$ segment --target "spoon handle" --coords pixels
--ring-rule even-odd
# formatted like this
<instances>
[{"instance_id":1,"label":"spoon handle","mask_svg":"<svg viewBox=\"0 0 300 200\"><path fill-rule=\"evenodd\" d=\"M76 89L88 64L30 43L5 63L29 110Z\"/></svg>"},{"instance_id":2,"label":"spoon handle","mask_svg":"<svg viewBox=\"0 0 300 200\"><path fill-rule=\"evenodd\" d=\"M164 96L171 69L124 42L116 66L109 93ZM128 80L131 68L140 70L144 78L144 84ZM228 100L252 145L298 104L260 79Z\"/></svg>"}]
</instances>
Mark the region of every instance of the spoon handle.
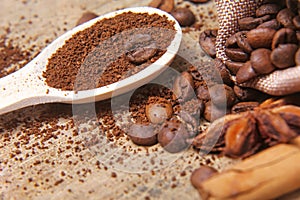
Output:
<instances>
[{"instance_id":1,"label":"spoon handle","mask_svg":"<svg viewBox=\"0 0 300 200\"><path fill-rule=\"evenodd\" d=\"M35 72L33 67L34 63L30 62L29 64L16 72L9 75L5 77L0 79L0 114L3 114L7 112L28 106L33 105L40 103L45 102L45 97L48 90L48 86L43 82L42 78L37 75L38 72Z\"/></svg>"}]
</instances>

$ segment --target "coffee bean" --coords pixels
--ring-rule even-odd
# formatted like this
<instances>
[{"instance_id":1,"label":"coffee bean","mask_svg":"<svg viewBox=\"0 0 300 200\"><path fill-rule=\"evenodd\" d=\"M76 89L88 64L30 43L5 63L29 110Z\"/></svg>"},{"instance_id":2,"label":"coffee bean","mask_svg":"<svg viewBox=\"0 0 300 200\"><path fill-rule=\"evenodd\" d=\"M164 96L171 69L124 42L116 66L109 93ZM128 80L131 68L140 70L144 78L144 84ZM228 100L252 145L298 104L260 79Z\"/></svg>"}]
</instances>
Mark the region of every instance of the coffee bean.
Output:
<instances>
[{"instance_id":1,"label":"coffee bean","mask_svg":"<svg viewBox=\"0 0 300 200\"><path fill-rule=\"evenodd\" d=\"M146 105L145 113L150 122L155 124L162 123L167 119L171 117L173 113L173 109L171 103L167 100L161 98L162 100L155 102L151 102Z\"/></svg>"},{"instance_id":2,"label":"coffee bean","mask_svg":"<svg viewBox=\"0 0 300 200\"><path fill-rule=\"evenodd\" d=\"M127 51L131 51L138 48L144 47L151 44L151 43L155 43L154 42L151 36L152 35L146 34L142 34L138 33L140 34L136 34L130 35L130 36L125 44L125 48Z\"/></svg>"},{"instance_id":3,"label":"coffee bean","mask_svg":"<svg viewBox=\"0 0 300 200\"><path fill-rule=\"evenodd\" d=\"M98 17L98 15L92 12L88 12L90 11L83 13L81 17L79 19L76 24L76 26L80 25L97 17Z\"/></svg>"},{"instance_id":4,"label":"coffee bean","mask_svg":"<svg viewBox=\"0 0 300 200\"><path fill-rule=\"evenodd\" d=\"M151 146L157 143L157 133L152 126L148 125L136 124L132 124L129 130L128 135L132 142L138 145L147 146Z\"/></svg>"},{"instance_id":5,"label":"coffee bean","mask_svg":"<svg viewBox=\"0 0 300 200\"><path fill-rule=\"evenodd\" d=\"M271 52L271 60L272 62L276 67L281 69L289 67L295 66L295 59L294 59L297 49L298 51L298 46L295 44L281 44Z\"/></svg>"},{"instance_id":6,"label":"coffee bean","mask_svg":"<svg viewBox=\"0 0 300 200\"><path fill-rule=\"evenodd\" d=\"M237 44L243 51L247 53L251 53L253 50L248 41L246 34L248 32L244 31L239 31L241 32L237 32L235 35L237 43Z\"/></svg>"},{"instance_id":7,"label":"coffee bean","mask_svg":"<svg viewBox=\"0 0 300 200\"><path fill-rule=\"evenodd\" d=\"M237 48L226 48L225 50L225 54L227 55L230 60L238 62L244 62L248 60L249 59L249 55L242 50L243 49Z\"/></svg>"},{"instance_id":8,"label":"coffee bean","mask_svg":"<svg viewBox=\"0 0 300 200\"><path fill-rule=\"evenodd\" d=\"M238 87L240 86L235 85L233 89L236 96L239 100L244 101L260 101L265 99L269 96L266 94L254 89L248 88Z\"/></svg>"},{"instance_id":9,"label":"coffee bean","mask_svg":"<svg viewBox=\"0 0 300 200\"><path fill-rule=\"evenodd\" d=\"M270 19L271 17L270 15L266 15L258 18L248 17L247 17L239 19L238 22L240 29L241 30L250 30L255 28L261 24L262 23Z\"/></svg>"},{"instance_id":10,"label":"coffee bean","mask_svg":"<svg viewBox=\"0 0 300 200\"><path fill-rule=\"evenodd\" d=\"M297 37L295 31L289 28L282 28L276 32L273 39L272 44L272 49L275 49L280 44L284 44L289 43L298 44L298 42Z\"/></svg>"},{"instance_id":11,"label":"coffee bean","mask_svg":"<svg viewBox=\"0 0 300 200\"><path fill-rule=\"evenodd\" d=\"M300 66L300 49L299 47L295 55L295 60L296 66Z\"/></svg>"},{"instance_id":12,"label":"coffee bean","mask_svg":"<svg viewBox=\"0 0 300 200\"><path fill-rule=\"evenodd\" d=\"M251 30L246 34L248 41L252 48L270 48L272 43L272 40L276 32L274 29L266 28L257 28L252 30Z\"/></svg>"},{"instance_id":13,"label":"coffee bean","mask_svg":"<svg viewBox=\"0 0 300 200\"><path fill-rule=\"evenodd\" d=\"M276 4L264 4L260 6L256 11L256 16L259 17L266 15L273 15L277 14L280 9L280 7Z\"/></svg>"},{"instance_id":14,"label":"coffee bean","mask_svg":"<svg viewBox=\"0 0 300 200\"><path fill-rule=\"evenodd\" d=\"M267 21L259 25L257 28L269 28L277 30L280 28L280 24L276 19L272 19L272 20Z\"/></svg>"},{"instance_id":15,"label":"coffee bean","mask_svg":"<svg viewBox=\"0 0 300 200\"><path fill-rule=\"evenodd\" d=\"M207 121L212 122L217 119L226 115L228 111L227 107L220 108L215 105L209 101L205 103L205 107L204 111L203 116Z\"/></svg>"},{"instance_id":16,"label":"coffee bean","mask_svg":"<svg viewBox=\"0 0 300 200\"><path fill-rule=\"evenodd\" d=\"M178 21L181 26L190 26L195 23L196 18L195 17L194 13L188 8L178 8L174 10L171 12L171 16L172 14L174 18Z\"/></svg>"},{"instance_id":17,"label":"coffee bean","mask_svg":"<svg viewBox=\"0 0 300 200\"><path fill-rule=\"evenodd\" d=\"M228 68L231 73L231 74L236 75L237 71L242 67L244 63L242 62L226 61L225 60L225 64L227 68Z\"/></svg>"},{"instance_id":18,"label":"coffee bean","mask_svg":"<svg viewBox=\"0 0 300 200\"><path fill-rule=\"evenodd\" d=\"M252 102L240 102L234 105L231 109L231 113L236 114L234 113L239 113L248 111L255 110L253 109L259 106L259 102L254 101Z\"/></svg>"},{"instance_id":19,"label":"coffee bean","mask_svg":"<svg viewBox=\"0 0 300 200\"><path fill-rule=\"evenodd\" d=\"M160 8L159 9L170 13L174 8L174 0L152 0L148 5L148 6L156 8Z\"/></svg>"},{"instance_id":20,"label":"coffee bean","mask_svg":"<svg viewBox=\"0 0 300 200\"><path fill-rule=\"evenodd\" d=\"M192 184L196 189L201 188L202 183L206 180L213 176L213 175L217 174L217 170L211 167L205 166L201 166L201 167L193 171L191 175L191 182Z\"/></svg>"},{"instance_id":21,"label":"coffee bean","mask_svg":"<svg viewBox=\"0 0 300 200\"><path fill-rule=\"evenodd\" d=\"M155 56L158 50L154 44L153 44L146 47L138 48L134 50L127 53L126 55L130 62L137 64L140 64L145 62L151 59L151 58Z\"/></svg>"},{"instance_id":22,"label":"coffee bean","mask_svg":"<svg viewBox=\"0 0 300 200\"><path fill-rule=\"evenodd\" d=\"M268 74L275 70L275 66L272 63L270 58L271 52L271 50L263 48L259 48L261 49L257 49L252 52L251 55L250 59L252 67L257 74Z\"/></svg>"},{"instance_id":23,"label":"coffee bean","mask_svg":"<svg viewBox=\"0 0 300 200\"><path fill-rule=\"evenodd\" d=\"M250 30L256 28L260 23L259 19L258 21L257 18L249 17L244 17L246 18L242 18L238 20L238 25L239 23L240 30Z\"/></svg>"},{"instance_id":24,"label":"coffee bean","mask_svg":"<svg viewBox=\"0 0 300 200\"><path fill-rule=\"evenodd\" d=\"M161 146L167 151L171 153L177 153L181 151L182 151L188 147L188 143L185 141L188 139L189 135L186 128L179 120L173 119L165 122L162 126L158 134L158 141Z\"/></svg>"},{"instance_id":25,"label":"coffee bean","mask_svg":"<svg viewBox=\"0 0 300 200\"><path fill-rule=\"evenodd\" d=\"M217 34L217 30L215 29L209 29L200 33L199 42L199 43L201 47L207 54L213 58L217 57L216 56L216 52L215 45Z\"/></svg>"},{"instance_id":26,"label":"coffee bean","mask_svg":"<svg viewBox=\"0 0 300 200\"><path fill-rule=\"evenodd\" d=\"M196 90L197 94L197 98L200 100L204 100L202 101L206 102L210 100L210 96L209 91L206 85L200 85Z\"/></svg>"},{"instance_id":27,"label":"coffee bean","mask_svg":"<svg viewBox=\"0 0 300 200\"><path fill-rule=\"evenodd\" d=\"M244 83L244 82L248 81L257 76L256 72L254 70L251 65L251 62L249 61L245 63L238 71L236 75L236 80L238 84Z\"/></svg>"},{"instance_id":28,"label":"coffee bean","mask_svg":"<svg viewBox=\"0 0 300 200\"><path fill-rule=\"evenodd\" d=\"M286 8L287 9L283 9L279 11L276 18L278 22L284 26L286 28L292 28L292 29L294 28L293 19L295 15L290 9Z\"/></svg>"},{"instance_id":29,"label":"coffee bean","mask_svg":"<svg viewBox=\"0 0 300 200\"><path fill-rule=\"evenodd\" d=\"M293 13L298 14L297 11L298 13L298 5L299 1L297 0L286 0L286 4L287 8L291 10Z\"/></svg>"},{"instance_id":30,"label":"coffee bean","mask_svg":"<svg viewBox=\"0 0 300 200\"><path fill-rule=\"evenodd\" d=\"M227 85L223 84L217 84L213 86L209 88L209 90L211 98L211 102L216 106L220 108L229 107L230 107L235 103L236 99L233 89Z\"/></svg>"},{"instance_id":31,"label":"coffee bean","mask_svg":"<svg viewBox=\"0 0 300 200\"><path fill-rule=\"evenodd\" d=\"M238 48L237 41L237 39L234 33L233 35L232 35L227 39L225 43L225 47L230 48Z\"/></svg>"},{"instance_id":32,"label":"coffee bean","mask_svg":"<svg viewBox=\"0 0 300 200\"><path fill-rule=\"evenodd\" d=\"M192 98L195 94L194 89L194 83L193 78L191 74L187 72L182 72L181 75L176 78L173 85L173 92L179 102L183 102L188 100Z\"/></svg>"},{"instance_id":33,"label":"coffee bean","mask_svg":"<svg viewBox=\"0 0 300 200\"><path fill-rule=\"evenodd\" d=\"M299 30L300 28L300 16L298 15L293 18L293 23L295 27L295 28Z\"/></svg>"},{"instance_id":34,"label":"coffee bean","mask_svg":"<svg viewBox=\"0 0 300 200\"><path fill-rule=\"evenodd\" d=\"M233 82L231 78L231 76L228 70L225 65L222 61L223 60L217 59L215 59L214 62L214 66L218 72L217 76L220 75L222 79L222 83L224 83L228 85L234 84L233 83Z\"/></svg>"}]
</instances>

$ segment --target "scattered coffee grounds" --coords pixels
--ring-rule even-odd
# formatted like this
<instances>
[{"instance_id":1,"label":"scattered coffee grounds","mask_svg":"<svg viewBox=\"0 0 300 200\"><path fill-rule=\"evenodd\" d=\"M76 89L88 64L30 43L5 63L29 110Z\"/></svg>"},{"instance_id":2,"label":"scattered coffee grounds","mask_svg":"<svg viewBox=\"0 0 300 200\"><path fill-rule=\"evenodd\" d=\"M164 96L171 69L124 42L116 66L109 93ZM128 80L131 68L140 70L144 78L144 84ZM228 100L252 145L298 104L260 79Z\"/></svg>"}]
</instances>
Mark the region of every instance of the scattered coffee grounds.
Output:
<instances>
[{"instance_id":1,"label":"scattered coffee grounds","mask_svg":"<svg viewBox=\"0 0 300 200\"><path fill-rule=\"evenodd\" d=\"M54 53L49 60L46 70L43 74L47 84L52 87L64 90L83 90L92 89L111 84L127 77L145 68L155 61L165 52L175 35L174 23L168 20L166 16L161 16L157 14L147 15L149 14L127 12L118 15L110 19L104 19L96 23L90 27L73 35L65 44Z\"/></svg>"},{"instance_id":2,"label":"scattered coffee grounds","mask_svg":"<svg viewBox=\"0 0 300 200\"><path fill-rule=\"evenodd\" d=\"M31 52L26 50L22 50L20 47L16 46L13 45L12 41L9 41L5 35L1 36L0 37L0 78L1 78L11 73L12 73L21 68L30 61L31 57Z\"/></svg>"}]
</instances>

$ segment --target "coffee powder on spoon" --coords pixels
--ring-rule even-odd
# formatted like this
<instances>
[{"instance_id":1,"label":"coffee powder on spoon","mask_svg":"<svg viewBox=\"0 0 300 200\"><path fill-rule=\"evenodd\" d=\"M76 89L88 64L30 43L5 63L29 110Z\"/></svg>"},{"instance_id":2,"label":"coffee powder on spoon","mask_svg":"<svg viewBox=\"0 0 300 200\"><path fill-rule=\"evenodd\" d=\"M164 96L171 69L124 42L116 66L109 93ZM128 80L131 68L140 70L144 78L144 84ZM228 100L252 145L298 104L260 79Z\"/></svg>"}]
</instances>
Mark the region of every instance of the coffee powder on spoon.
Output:
<instances>
[{"instance_id":1,"label":"coffee powder on spoon","mask_svg":"<svg viewBox=\"0 0 300 200\"><path fill-rule=\"evenodd\" d=\"M52 87L64 90L73 90L78 91L92 89L111 84L138 72L153 63L165 52L175 35L174 22L169 21L166 16L161 16L157 14L153 14L126 12L109 19L106 18L97 22L90 27L73 35L71 38L66 41L64 45L55 52L48 61L47 69L43 74L47 84Z\"/></svg>"}]
</instances>

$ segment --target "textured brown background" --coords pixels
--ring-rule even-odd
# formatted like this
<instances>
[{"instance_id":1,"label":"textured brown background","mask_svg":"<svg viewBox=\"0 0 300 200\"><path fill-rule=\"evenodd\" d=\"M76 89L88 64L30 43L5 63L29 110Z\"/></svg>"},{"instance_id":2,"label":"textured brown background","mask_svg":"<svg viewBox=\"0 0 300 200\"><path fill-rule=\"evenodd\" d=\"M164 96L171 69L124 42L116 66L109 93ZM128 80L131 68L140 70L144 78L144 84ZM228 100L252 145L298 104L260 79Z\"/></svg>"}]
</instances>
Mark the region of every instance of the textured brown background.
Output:
<instances>
[{"instance_id":1,"label":"textured brown background","mask_svg":"<svg viewBox=\"0 0 300 200\"><path fill-rule=\"evenodd\" d=\"M0 117L0 125L18 119L19 125L9 132L12 141L3 145L4 136L0 135L0 199L144 199L148 197L152 199L199 199L198 193L191 185L189 180L191 172L201 164L209 164L221 170L229 166L232 161L226 158L211 156L200 157L193 149L178 155L171 155L161 151L159 145L146 149L137 147L127 140L121 139L111 145L102 137L101 146L97 150L80 145L79 151L75 142L91 138L92 133L97 133L97 129L92 126L93 122L89 122L80 125L90 128L89 134L76 136L72 136L74 128L69 127L63 128L57 138L46 142L47 149L41 149L35 148L35 154L32 153L32 149L25 149L26 145L22 146L21 153L14 158L10 158L11 153L15 154L16 149L15 142L18 142L17 132L26 131L25 120L34 116L33 121L37 121L42 113L51 113L55 109L65 108L69 106L54 105L42 105L23 109ZM121 8L147 5L150 1L140 0L116 0L112 1L102 0L54 0L50 1L42 0L1 0L0 11L0 33L3 34L5 28L10 27L11 32L8 36L16 45L21 46L25 49L34 46L34 53L38 52L46 46L46 40L51 41L73 27L83 12L90 10L100 15ZM178 6L190 5L197 18L197 23L203 24L202 29L183 34L183 41L179 54L195 64L211 61L198 46L198 35L201 30L217 27L217 23L214 2L197 5L181 1L177 1ZM57 124L64 125L70 124L71 118L60 118ZM40 142L39 135L30 137L30 142L27 146ZM49 130L49 124L42 120L43 126L42 130ZM286 199L298 198L293 194ZM96 156L95 152L104 151ZM98 159L102 164L96 165ZM73 143L68 142L72 137ZM134 154L134 150L140 153ZM205 17L200 18L200 14ZM3 134L9 131L5 130Z\"/></svg>"}]
</instances>

